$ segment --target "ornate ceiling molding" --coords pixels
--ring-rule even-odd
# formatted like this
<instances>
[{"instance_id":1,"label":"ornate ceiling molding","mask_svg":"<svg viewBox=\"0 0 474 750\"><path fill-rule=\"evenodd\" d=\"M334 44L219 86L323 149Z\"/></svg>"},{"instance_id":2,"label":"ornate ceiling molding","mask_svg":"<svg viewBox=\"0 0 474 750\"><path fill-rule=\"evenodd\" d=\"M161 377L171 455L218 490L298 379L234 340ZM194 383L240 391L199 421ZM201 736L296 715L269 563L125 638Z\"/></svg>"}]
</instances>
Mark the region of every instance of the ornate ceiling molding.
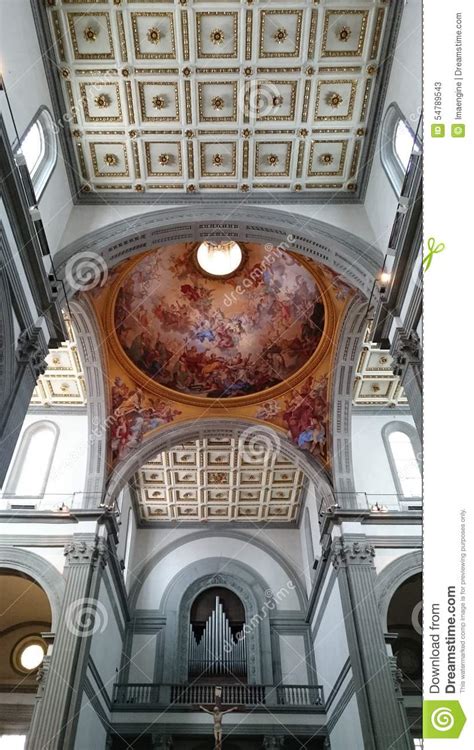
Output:
<instances>
[{"instance_id":1,"label":"ornate ceiling molding","mask_svg":"<svg viewBox=\"0 0 474 750\"><path fill-rule=\"evenodd\" d=\"M281 9L231 0L210 8L199 0L187 3L162 2L158 7L131 0L124 4L105 0L91 5L67 0L32 4L53 101L72 191L78 202L154 202L159 194L161 203L211 201L217 193L222 201L273 202L326 202L329 198L356 203L364 196L401 13L402 3L353 1L335 9L329 0L299 0Z\"/></svg>"}]
</instances>

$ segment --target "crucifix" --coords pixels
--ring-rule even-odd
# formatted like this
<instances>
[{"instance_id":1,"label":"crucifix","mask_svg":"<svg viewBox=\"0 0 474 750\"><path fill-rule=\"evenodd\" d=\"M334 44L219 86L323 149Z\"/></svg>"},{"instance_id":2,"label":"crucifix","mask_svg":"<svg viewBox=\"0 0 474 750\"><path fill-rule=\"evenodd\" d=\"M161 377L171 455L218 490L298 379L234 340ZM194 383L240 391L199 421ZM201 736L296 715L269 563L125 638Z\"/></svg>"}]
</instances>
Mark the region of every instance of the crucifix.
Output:
<instances>
[{"instance_id":1,"label":"crucifix","mask_svg":"<svg viewBox=\"0 0 474 750\"><path fill-rule=\"evenodd\" d=\"M222 720L224 715L230 712L237 710L237 705L226 710L222 710L221 705L222 688L216 687L215 694L215 706L210 710L201 705L199 708L213 717L213 723L215 743L215 750L222 750Z\"/></svg>"}]
</instances>

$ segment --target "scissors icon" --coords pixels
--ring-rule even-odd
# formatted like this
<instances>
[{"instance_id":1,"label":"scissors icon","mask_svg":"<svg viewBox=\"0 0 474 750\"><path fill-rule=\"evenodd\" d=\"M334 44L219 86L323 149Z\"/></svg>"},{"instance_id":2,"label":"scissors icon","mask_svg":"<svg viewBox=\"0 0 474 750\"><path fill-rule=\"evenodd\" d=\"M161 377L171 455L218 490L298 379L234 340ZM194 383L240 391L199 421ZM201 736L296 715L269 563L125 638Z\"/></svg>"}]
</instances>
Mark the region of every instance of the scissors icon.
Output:
<instances>
[{"instance_id":1,"label":"scissors icon","mask_svg":"<svg viewBox=\"0 0 474 750\"><path fill-rule=\"evenodd\" d=\"M422 261L425 273L429 269L434 255L442 252L445 248L445 244L443 243L436 244L435 237L430 237L427 243L428 249L428 253L424 256Z\"/></svg>"}]
</instances>

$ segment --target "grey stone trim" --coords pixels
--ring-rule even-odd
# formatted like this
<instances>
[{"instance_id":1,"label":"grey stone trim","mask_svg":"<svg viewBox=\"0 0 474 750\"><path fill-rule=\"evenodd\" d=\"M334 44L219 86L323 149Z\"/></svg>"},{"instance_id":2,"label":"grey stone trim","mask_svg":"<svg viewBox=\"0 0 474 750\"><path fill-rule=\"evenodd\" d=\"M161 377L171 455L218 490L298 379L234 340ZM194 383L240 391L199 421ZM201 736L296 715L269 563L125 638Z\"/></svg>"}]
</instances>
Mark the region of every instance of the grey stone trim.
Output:
<instances>
[{"instance_id":1,"label":"grey stone trim","mask_svg":"<svg viewBox=\"0 0 474 750\"><path fill-rule=\"evenodd\" d=\"M14 547L10 546L0 546L0 567L19 571L27 575L39 584L48 597L51 606L52 618L51 630L54 632L57 628L62 608L65 589L65 581L63 577L52 564L42 557L30 551Z\"/></svg>"},{"instance_id":2,"label":"grey stone trim","mask_svg":"<svg viewBox=\"0 0 474 750\"><path fill-rule=\"evenodd\" d=\"M121 639L123 640L125 632L125 625L127 621L128 608L126 608L126 599L125 602L125 608L122 596L122 592L120 584L118 586L115 576L110 575L110 565L108 565L105 571L102 579L106 588L116 623L120 633ZM111 559L111 555L109 555L109 560Z\"/></svg>"},{"instance_id":3,"label":"grey stone trim","mask_svg":"<svg viewBox=\"0 0 474 750\"><path fill-rule=\"evenodd\" d=\"M110 412L108 390L105 386L104 374L106 370L102 344L96 319L89 302L84 297L70 301L70 309L80 357L84 372L87 393L88 435L88 451L86 475L86 484L84 488L84 498L86 507L97 508L102 504L106 478L107 444L107 416Z\"/></svg>"},{"instance_id":4,"label":"grey stone trim","mask_svg":"<svg viewBox=\"0 0 474 750\"><path fill-rule=\"evenodd\" d=\"M358 700L365 696L363 713L358 701L365 746L382 750L390 746L394 750L407 750L411 747L400 711L396 695L375 593L376 574L373 559L375 551L363 534L345 534L334 544L333 561L337 571L340 588L344 592L343 609Z\"/></svg>"},{"instance_id":5,"label":"grey stone trim","mask_svg":"<svg viewBox=\"0 0 474 750\"><path fill-rule=\"evenodd\" d=\"M18 704L8 703L10 704L0 703L0 734L27 734L30 725L34 704L29 704L19 703Z\"/></svg>"},{"instance_id":6,"label":"grey stone trim","mask_svg":"<svg viewBox=\"0 0 474 750\"><path fill-rule=\"evenodd\" d=\"M337 577L332 566L328 564L327 568L329 577L327 585L324 590L324 595L322 595L323 587L322 585L317 593L314 605L312 608L312 614L317 611L316 619L312 625L311 633L312 633L313 640L316 640L320 625L325 613L327 605L332 593L337 580Z\"/></svg>"},{"instance_id":7,"label":"grey stone trim","mask_svg":"<svg viewBox=\"0 0 474 750\"><path fill-rule=\"evenodd\" d=\"M399 549L410 548L410 549L422 547L422 538L421 534L416 536L407 536L403 537L395 536L367 536L368 541L376 548L390 548Z\"/></svg>"},{"instance_id":8,"label":"grey stone trim","mask_svg":"<svg viewBox=\"0 0 474 750\"><path fill-rule=\"evenodd\" d=\"M288 576L288 580L293 582L299 599L301 612L304 612L307 604L307 599L304 584L285 557L275 548L265 543L258 537L259 531L257 530L255 536L247 535L236 530L234 531L224 531L220 536L236 539L261 549L276 560ZM158 551L143 564L136 574L137 581L130 591L129 600L129 605L131 609L135 607L140 590L145 580L156 565L172 551L195 540L204 539L217 536L214 531L201 530L172 542ZM254 578L257 572L252 571Z\"/></svg>"},{"instance_id":9,"label":"grey stone trim","mask_svg":"<svg viewBox=\"0 0 474 750\"><path fill-rule=\"evenodd\" d=\"M346 507L356 507L355 485L353 476L351 422L352 412L353 388L355 373L363 343L367 324L367 301L357 296L346 311L343 322L333 369L332 412L331 434L333 482L339 505Z\"/></svg>"},{"instance_id":10,"label":"grey stone trim","mask_svg":"<svg viewBox=\"0 0 474 750\"><path fill-rule=\"evenodd\" d=\"M325 702L325 708L327 713L328 713L345 680L347 676L351 670L351 664L350 657L348 657L335 681L330 693Z\"/></svg>"},{"instance_id":11,"label":"grey stone trim","mask_svg":"<svg viewBox=\"0 0 474 750\"><path fill-rule=\"evenodd\" d=\"M289 720L277 717L274 723L258 723L250 721L239 724L237 729L234 725L224 724L223 745L225 746L226 733L232 732L232 737L259 736L267 735L278 736L288 736L288 732L302 738L324 737L328 734L326 725L309 724L298 723L298 718L300 711L292 710L292 714ZM123 737L140 735L155 732L183 737L191 735L210 737L212 730L208 724L185 724L177 720L164 723L153 722L152 729L149 720L133 722L120 722L116 712L112 711L111 731ZM268 709L264 708L245 712L247 716L255 714L268 714ZM271 706L272 714L288 714L288 709L280 710L281 707ZM324 713L314 706L310 713L315 715ZM181 707L181 712L187 714L193 711L185 711ZM170 709L167 713L172 714L177 713ZM152 712L156 712L156 708L152 708ZM237 716L245 716L240 712ZM126 713L132 713L131 708ZM139 713L148 713L143 710Z\"/></svg>"},{"instance_id":12,"label":"grey stone trim","mask_svg":"<svg viewBox=\"0 0 474 750\"><path fill-rule=\"evenodd\" d=\"M109 731L111 726L109 718L104 710L100 700L98 697L97 692L94 688L88 677L85 677L83 690L91 706L105 729Z\"/></svg>"},{"instance_id":13,"label":"grey stone trim","mask_svg":"<svg viewBox=\"0 0 474 750\"><path fill-rule=\"evenodd\" d=\"M252 622L252 618L261 614L265 602L269 603L271 599L266 593L264 581L260 581L253 570L239 561L220 557L201 560L188 566L177 575L169 585L163 596L163 608L167 615L167 642L163 672L165 682L186 682L188 678L188 638L191 606L197 595L211 586L217 585L227 588L236 593L244 606L246 623ZM270 639L270 619L265 611L256 627L250 627L245 639L247 654L247 679L250 684L273 684L273 676L271 668Z\"/></svg>"},{"instance_id":14,"label":"grey stone trim","mask_svg":"<svg viewBox=\"0 0 474 750\"><path fill-rule=\"evenodd\" d=\"M52 406L42 405L30 405L27 412L30 415L37 415L54 417L57 416L82 416L87 414L87 406L79 405L75 406L69 405L56 405Z\"/></svg>"},{"instance_id":15,"label":"grey stone trim","mask_svg":"<svg viewBox=\"0 0 474 750\"><path fill-rule=\"evenodd\" d=\"M327 555L325 558L321 557L316 572L316 577L314 581L310 595L305 619L307 622L311 622L315 611L318 607L324 586L326 576L331 576L331 579L328 583L327 592L327 596L330 596L330 591L335 581L335 577L333 568L330 564ZM327 601L327 597L324 600L324 607Z\"/></svg>"},{"instance_id":16,"label":"grey stone trim","mask_svg":"<svg viewBox=\"0 0 474 750\"><path fill-rule=\"evenodd\" d=\"M103 700L106 705L108 711L110 712L112 707L112 703L102 679L98 670L90 654L89 656L88 663L88 667L91 674L96 684L97 688L96 695L100 694Z\"/></svg>"},{"instance_id":17,"label":"grey stone trim","mask_svg":"<svg viewBox=\"0 0 474 750\"><path fill-rule=\"evenodd\" d=\"M370 297L375 276L382 266L383 256L379 249L346 230L313 218L262 206L254 209L243 206L236 207L229 213L229 209L217 201L211 206L204 208L183 207L163 209L121 220L87 234L60 250L55 259L58 276L64 280L66 264L76 253L88 251L103 257L109 269L126 259L153 248L158 249L172 242L199 242L212 236L216 238L224 237L242 242L271 243L277 246L284 243L291 251L328 266L336 273L343 276L366 297ZM66 287L70 296L76 291Z\"/></svg>"},{"instance_id":18,"label":"grey stone trim","mask_svg":"<svg viewBox=\"0 0 474 750\"><path fill-rule=\"evenodd\" d=\"M353 404L352 409L353 416L390 416L394 418L398 416L407 416L411 415L410 405L406 404L396 404L398 405L384 407L376 405L371 406L365 405Z\"/></svg>"},{"instance_id":19,"label":"grey stone trim","mask_svg":"<svg viewBox=\"0 0 474 750\"><path fill-rule=\"evenodd\" d=\"M15 367L14 351L15 346L12 308L13 302L10 296L10 289L3 266L4 266L3 254L1 246L3 241L3 229L0 225L0 406L2 408L12 390L14 381ZM4 478L1 475L0 481Z\"/></svg>"},{"instance_id":20,"label":"grey stone trim","mask_svg":"<svg viewBox=\"0 0 474 750\"><path fill-rule=\"evenodd\" d=\"M333 731L335 726L341 717L354 694L355 694L355 686L353 681L351 680L340 699L336 707L327 722L327 728L330 734Z\"/></svg>"},{"instance_id":21,"label":"grey stone trim","mask_svg":"<svg viewBox=\"0 0 474 750\"><path fill-rule=\"evenodd\" d=\"M389 605L392 598L399 586L406 580L417 573L421 573L423 569L423 554L421 550L405 554L390 563L378 574L375 585L375 591L378 601L378 605L383 627L387 630L387 617Z\"/></svg>"},{"instance_id":22,"label":"grey stone trim","mask_svg":"<svg viewBox=\"0 0 474 750\"><path fill-rule=\"evenodd\" d=\"M7 534L0 534L0 545L14 548L19 547L36 547L40 548L45 547L58 547L63 548L71 539L71 535L63 535L59 536L51 535L19 535L11 536Z\"/></svg>"}]
</instances>

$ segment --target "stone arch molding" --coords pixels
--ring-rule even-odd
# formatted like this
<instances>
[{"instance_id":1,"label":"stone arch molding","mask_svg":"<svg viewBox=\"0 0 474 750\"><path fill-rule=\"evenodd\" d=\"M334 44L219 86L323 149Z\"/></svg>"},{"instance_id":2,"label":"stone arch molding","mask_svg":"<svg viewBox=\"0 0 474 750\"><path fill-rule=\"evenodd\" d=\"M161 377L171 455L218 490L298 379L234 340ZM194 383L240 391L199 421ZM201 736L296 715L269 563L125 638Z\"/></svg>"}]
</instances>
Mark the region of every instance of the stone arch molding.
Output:
<instances>
[{"instance_id":1,"label":"stone arch molding","mask_svg":"<svg viewBox=\"0 0 474 750\"><path fill-rule=\"evenodd\" d=\"M190 613L193 602L200 593L213 586L220 586L228 589L236 594L244 605L246 620L249 626L245 639L248 663L248 681L252 684L271 683L273 679L272 664L272 656L267 644L270 644L270 623L272 611L275 607L274 592L270 591L264 580L255 571L239 561L230 558L210 557L189 565L180 572L169 584L163 596L163 613L166 617L166 648L164 656L164 676L171 681L185 683L188 678L188 640Z\"/></svg>"},{"instance_id":2,"label":"stone arch molding","mask_svg":"<svg viewBox=\"0 0 474 750\"><path fill-rule=\"evenodd\" d=\"M68 278L68 262L73 256L89 254L99 256L110 269L122 261L150 249L182 242L200 242L206 239L234 239L241 242L271 243L276 246L286 242L289 249L326 265L349 281L367 297L371 294L375 275L380 269L383 258L380 250L348 231L319 220L301 215L266 207L253 208L245 205L233 208L217 203L213 206L183 207L154 211L118 221L87 234L62 249L55 258L57 272L71 295L76 291Z\"/></svg>"},{"instance_id":3,"label":"stone arch molding","mask_svg":"<svg viewBox=\"0 0 474 750\"><path fill-rule=\"evenodd\" d=\"M409 578L417 573L421 573L423 568L423 558L421 549L401 556L387 565L379 574L377 578L375 589L378 600L378 606L384 629L387 629L387 619L389 606L393 596L401 584Z\"/></svg>"},{"instance_id":4,"label":"stone arch molding","mask_svg":"<svg viewBox=\"0 0 474 750\"><path fill-rule=\"evenodd\" d=\"M0 568L5 568L21 572L27 575L35 581L45 592L50 602L52 615L52 631L54 632L57 626L61 611L65 588L65 582L63 577L52 564L40 556L32 552L19 548L8 546L0 546Z\"/></svg>"}]
</instances>

